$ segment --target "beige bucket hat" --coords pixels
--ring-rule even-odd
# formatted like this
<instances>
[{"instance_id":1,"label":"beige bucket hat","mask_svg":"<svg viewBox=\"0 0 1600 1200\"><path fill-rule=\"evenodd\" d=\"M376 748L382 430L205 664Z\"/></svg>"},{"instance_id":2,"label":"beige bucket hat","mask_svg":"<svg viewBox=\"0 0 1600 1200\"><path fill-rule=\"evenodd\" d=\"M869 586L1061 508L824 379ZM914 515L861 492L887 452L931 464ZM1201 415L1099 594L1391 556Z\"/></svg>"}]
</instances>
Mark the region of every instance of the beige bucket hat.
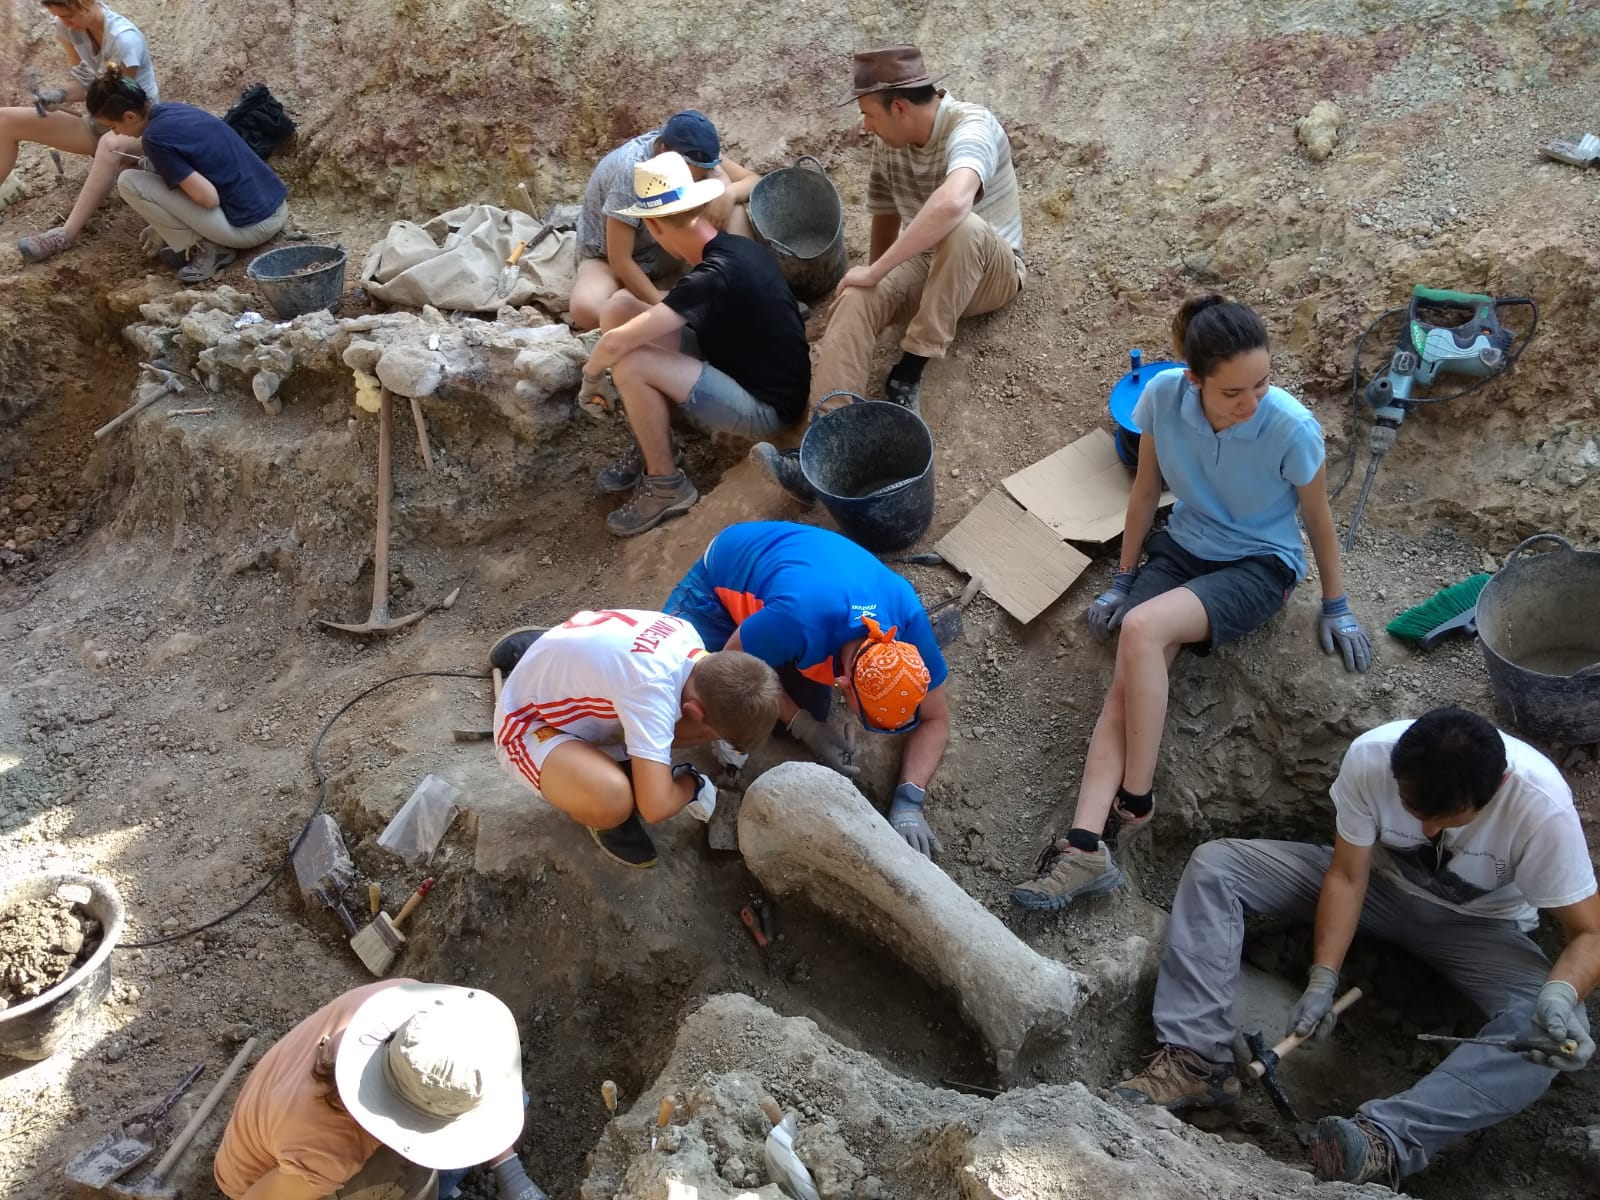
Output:
<instances>
[{"instance_id":1,"label":"beige bucket hat","mask_svg":"<svg viewBox=\"0 0 1600 1200\"><path fill-rule=\"evenodd\" d=\"M514 1018L504 1003L486 991L446 985L405 983L376 992L361 1005L343 1034L335 1062L335 1084L346 1111L370 1135L420 1167L449 1171L479 1164L512 1146L520 1134L524 1119L520 1044Z\"/></svg>"},{"instance_id":2,"label":"beige bucket hat","mask_svg":"<svg viewBox=\"0 0 1600 1200\"><path fill-rule=\"evenodd\" d=\"M720 196L725 189L724 182L714 178L695 180L683 155L669 151L634 165L634 181L635 203L631 206L609 212L610 216L636 218L663 217L704 205Z\"/></svg>"}]
</instances>

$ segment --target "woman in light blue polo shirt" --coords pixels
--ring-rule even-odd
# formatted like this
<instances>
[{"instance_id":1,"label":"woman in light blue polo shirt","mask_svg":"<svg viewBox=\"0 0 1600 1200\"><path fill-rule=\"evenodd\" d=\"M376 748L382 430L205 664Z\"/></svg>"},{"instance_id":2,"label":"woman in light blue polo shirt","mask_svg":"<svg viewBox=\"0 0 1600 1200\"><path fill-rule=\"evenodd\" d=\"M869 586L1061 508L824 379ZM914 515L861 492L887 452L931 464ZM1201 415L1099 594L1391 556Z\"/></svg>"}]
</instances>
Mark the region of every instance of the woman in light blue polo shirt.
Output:
<instances>
[{"instance_id":1,"label":"woman in light blue polo shirt","mask_svg":"<svg viewBox=\"0 0 1600 1200\"><path fill-rule=\"evenodd\" d=\"M1113 682L1090 741L1073 826L1044 851L1032 880L1012 890L1013 901L1029 909L1059 910L1078 897L1109 892L1124 883L1123 873L1101 835L1113 810L1123 831L1146 826L1153 815L1153 776L1166 713L1169 666L1182 648L1201 654L1256 630L1281 608L1307 569L1300 527L1302 520L1318 567L1323 599L1318 633L1324 653L1338 651L1349 671L1366 671L1371 661L1370 641L1351 611L1343 585L1336 532L1326 490L1322 433L1314 417L1290 393L1269 385L1268 335L1257 313L1210 294L1187 301L1173 321L1174 343L1189 367L1162 372L1150 380L1133 413L1141 432L1138 466L1126 515L1121 561L1110 589L1095 599L1087 613L1091 629L1102 641L1121 629ZM1178 498L1166 528L1151 534L1163 481Z\"/></svg>"}]
</instances>

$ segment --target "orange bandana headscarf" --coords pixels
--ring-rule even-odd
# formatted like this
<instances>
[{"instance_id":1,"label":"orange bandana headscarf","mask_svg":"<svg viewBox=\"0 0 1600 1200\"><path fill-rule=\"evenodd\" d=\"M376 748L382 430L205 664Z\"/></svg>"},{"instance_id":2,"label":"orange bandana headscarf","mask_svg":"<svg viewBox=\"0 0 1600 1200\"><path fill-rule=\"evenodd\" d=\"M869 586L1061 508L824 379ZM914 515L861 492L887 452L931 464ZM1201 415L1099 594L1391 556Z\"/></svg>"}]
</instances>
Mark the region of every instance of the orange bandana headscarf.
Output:
<instances>
[{"instance_id":1,"label":"orange bandana headscarf","mask_svg":"<svg viewBox=\"0 0 1600 1200\"><path fill-rule=\"evenodd\" d=\"M885 633L874 618L864 615L861 619L867 629L866 643L857 654L853 671L853 680L863 714L871 725L888 730L898 729L914 719L920 704L927 694L931 676L918 650L913 644L894 640L899 627L893 626Z\"/></svg>"}]
</instances>

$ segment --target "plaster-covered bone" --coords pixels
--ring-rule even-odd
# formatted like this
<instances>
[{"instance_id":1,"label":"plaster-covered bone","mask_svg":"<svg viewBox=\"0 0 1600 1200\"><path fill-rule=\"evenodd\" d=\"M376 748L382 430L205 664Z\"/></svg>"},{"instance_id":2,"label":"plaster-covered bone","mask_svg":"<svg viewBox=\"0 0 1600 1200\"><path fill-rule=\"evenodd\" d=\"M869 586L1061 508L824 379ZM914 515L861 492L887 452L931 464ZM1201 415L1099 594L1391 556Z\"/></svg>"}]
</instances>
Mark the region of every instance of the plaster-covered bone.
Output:
<instances>
[{"instance_id":1,"label":"plaster-covered bone","mask_svg":"<svg viewBox=\"0 0 1600 1200\"><path fill-rule=\"evenodd\" d=\"M413 345L400 345L386 348L377 362L375 372L380 380L391 392L408 397L431 397L443 380L446 362L444 356L436 351Z\"/></svg>"},{"instance_id":2,"label":"plaster-covered bone","mask_svg":"<svg viewBox=\"0 0 1600 1200\"><path fill-rule=\"evenodd\" d=\"M785 762L762 774L746 791L739 815L739 845L747 865L768 891L778 895L798 894L903 958L919 974L954 993L964 1016L988 1043L1001 1076L1015 1077L1026 1058L1060 1036L1085 1002L1085 979L1059 962L1039 956L931 862L909 848L847 778L817 763Z\"/></svg>"}]
</instances>

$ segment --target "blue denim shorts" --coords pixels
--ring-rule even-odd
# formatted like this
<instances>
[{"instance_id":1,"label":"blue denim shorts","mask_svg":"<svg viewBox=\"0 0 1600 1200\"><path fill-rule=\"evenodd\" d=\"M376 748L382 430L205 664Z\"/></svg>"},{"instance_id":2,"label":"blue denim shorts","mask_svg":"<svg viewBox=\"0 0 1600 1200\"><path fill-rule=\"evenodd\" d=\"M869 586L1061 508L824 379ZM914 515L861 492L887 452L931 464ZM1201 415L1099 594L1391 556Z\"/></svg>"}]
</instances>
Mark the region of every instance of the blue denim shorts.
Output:
<instances>
[{"instance_id":1,"label":"blue denim shorts","mask_svg":"<svg viewBox=\"0 0 1600 1200\"><path fill-rule=\"evenodd\" d=\"M730 376L707 363L702 369L684 404L684 411L699 424L712 431L731 434L751 440L760 440L783 428L784 424L773 407L757 399Z\"/></svg>"}]
</instances>

